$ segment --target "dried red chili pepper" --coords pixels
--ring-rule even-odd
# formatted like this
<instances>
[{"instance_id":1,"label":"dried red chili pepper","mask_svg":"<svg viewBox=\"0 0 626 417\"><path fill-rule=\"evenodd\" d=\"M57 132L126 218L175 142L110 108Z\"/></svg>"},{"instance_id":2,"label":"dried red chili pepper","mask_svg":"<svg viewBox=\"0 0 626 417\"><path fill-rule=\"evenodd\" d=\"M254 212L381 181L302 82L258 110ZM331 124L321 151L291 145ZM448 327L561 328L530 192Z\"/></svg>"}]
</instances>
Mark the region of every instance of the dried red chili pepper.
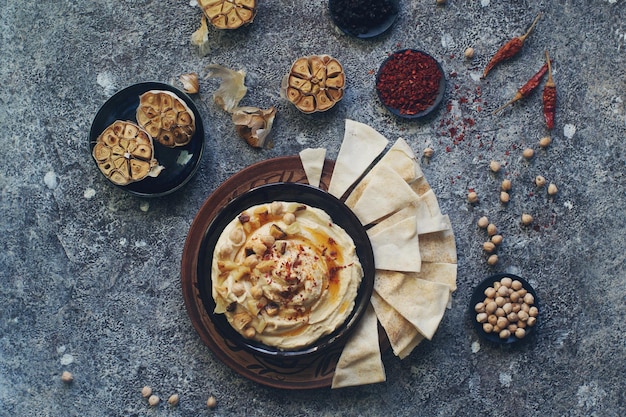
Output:
<instances>
[{"instance_id":1,"label":"dried red chili pepper","mask_svg":"<svg viewBox=\"0 0 626 417\"><path fill-rule=\"evenodd\" d=\"M440 84L443 79L443 74L436 60L429 55L415 50L409 49L397 52L390 56L381 67L377 76L376 87L380 98L384 105L395 110L402 115L407 116L415 115L428 109L435 104L440 92Z\"/></svg>"},{"instance_id":2,"label":"dried red chili pepper","mask_svg":"<svg viewBox=\"0 0 626 417\"><path fill-rule=\"evenodd\" d=\"M522 48L526 39L531 33L541 16L541 13L539 13L525 34L521 36L513 38L501 47L491 59L485 68L482 77L485 78L490 71L494 67L498 64L515 56Z\"/></svg>"},{"instance_id":3,"label":"dried red chili pepper","mask_svg":"<svg viewBox=\"0 0 626 417\"><path fill-rule=\"evenodd\" d=\"M544 75L545 75L548 69L548 65L547 63L542 66L540 70L529 79L523 86L519 88L515 95L511 100L494 111L493 114L495 114L499 112L508 106L521 99L528 96L535 88L537 88Z\"/></svg>"},{"instance_id":4,"label":"dried red chili pepper","mask_svg":"<svg viewBox=\"0 0 626 417\"><path fill-rule=\"evenodd\" d=\"M548 52L547 49L545 53L546 57L546 61L548 68L548 79L544 87L543 94L543 112L547 127L549 130L553 129L555 120L556 105L557 93L556 89L556 85L553 80L551 66Z\"/></svg>"}]
</instances>

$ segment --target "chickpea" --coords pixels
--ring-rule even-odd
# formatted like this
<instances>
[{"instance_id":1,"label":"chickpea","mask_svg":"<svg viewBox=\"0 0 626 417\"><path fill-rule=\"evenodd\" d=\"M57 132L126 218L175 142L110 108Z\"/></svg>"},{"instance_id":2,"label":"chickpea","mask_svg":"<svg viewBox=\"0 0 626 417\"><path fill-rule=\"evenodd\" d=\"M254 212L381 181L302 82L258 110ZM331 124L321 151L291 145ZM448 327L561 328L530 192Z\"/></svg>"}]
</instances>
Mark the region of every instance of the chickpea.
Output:
<instances>
[{"instance_id":1,"label":"chickpea","mask_svg":"<svg viewBox=\"0 0 626 417\"><path fill-rule=\"evenodd\" d=\"M531 293L527 293L524 297L524 303L530 305L534 304L534 297Z\"/></svg>"},{"instance_id":2,"label":"chickpea","mask_svg":"<svg viewBox=\"0 0 626 417\"><path fill-rule=\"evenodd\" d=\"M237 282L233 284L231 290L233 294L237 297L239 297L245 293L245 287L242 282Z\"/></svg>"},{"instance_id":3,"label":"chickpea","mask_svg":"<svg viewBox=\"0 0 626 417\"><path fill-rule=\"evenodd\" d=\"M168 403L170 406L174 406L178 405L179 401L179 395L177 394L172 394L168 399Z\"/></svg>"},{"instance_id":4,"label":"chickpea","mask_svg":"<svg viewBox=\"0 0 626 417\"><path fill-rule=\"evenodd\" d=\"M487 228L489 224L489 221L487 217L485 216L484 216L480 218L479 219L477 223L477 224L479 228Z\"/></svg>"},{"instance_id":5,"label":"chickpea","mask_svg":"<svg viewBox=\"0 0 626 417\"><path fill-rule=\"evenodd\" d=\"M530 306L528 304L522 303L521 306L521 311L524 311L528 313L530 309Z\"/></svg>"},{"instance_id":6,"label":"chickpea","mask_svg":"<svg viewBox=\"0 0 626 417\"><path fill-rule=\"evenodd\" d=\"M495 298L496 292L495 288L491 287L488 287L484 292L485 296L489 298Z\"/></svg>"},{"instance_id":7,"label":"chickpea","mask_svg":"<svg viewBox=\"0 0 626 417\"><path fill-rule=\"evenodd\" d=\"M480 313L476 315L476 318L477 322L482 323L486 323L488 318L488 314L486 313Z\"/></svg>"},{"instance_id":8,"label":"chickpea","mask_svg":"<svg viewBox=\"0 0 626 417\"><path fill-rule=\"evenodd\" d=\"M152 395L152 391L151 387L147 386L144 386L141 391L142 397L147 398L151 396Z\"/></svg>"},{"instance_id":9,"label":"chickpea","mask_svg":"<svg viewBox=\"0 0 626 417\"><path fill-rule=\"evenodd\" d=\"M488 253L492 253L495 249L496 247L494 243L488 241L483 243L483 250Z\"/></svg>"},{"instance_id":10,"label":"chickpea","mask_svg":"<svg viewBox=\"0 0 626 417\"><path fill-rule=\"evenodd\" d=\"M498 317L494 314L488 316L488 323L492 325L492 326L496 326Z\"/></svg>"},{"instance_id":11,"label":"chickpea","mask_svg":"<svg viewBox=\"0 0 626 417\"><path fill-rule=\"evenodd\" d=\"M521 221L523 225L530 225L533 221L534 220L532 216L530 214L524 213L521 217Z\"/></svg>"},{"instance_id":12,"label":"chickpea","mask_svg":"<svg viewBox=\"0 0 626 417\"><path fill-rule=\"evenodd\" d=\"M467 195L467 201L471 204L477 203L478 201L478 196L476 192L474 191L470 191Z\"/></svg>"},{"instance_id":13,"label":"chickpea","mask_svg":"<svg viewBox=\"0 0 626 417\"><path fill-rule=\"evenodd\" d=\"M260 242L256 242L252 244L252 250L255 254L260 256L264 255L267 250L267 246Z\"/></svg>"},{"instance_id":14,"label":"chickpea","mask_svg":"<svg viewBox=\"0 0 626 417\"><path fill-rule=\"evenodd\" d=\"M529 160L533 158L534 156L534 150L531 148L527 148L525 149L524 149L522 154L525 159Z\"/></svg>"},{"instance_id":15,"label":"chickpea","mask_svg":"<svg viewBox=\"0 0 626 417\"><path fill-rule=\"evenodd\" d=\"M503 308L501 307L499 307L495 312L495 314L498 318L507 316Z\"/></svg>"},{"instance_id":16,"label":"chickpea","mask_svg":"<svg viewBox=\"0 0 626 417\"><path fill-rule=\"evenodd\" d=\"M260 261L260 260L259 256L255 254L251 254L244 259L243 264L245 266L253 270Z\"/></svg>"},{"instance_id":17,"label":"chickpea","mask_svg":"<svg viewBox=\"0 0 626 417\"><path fill-rule=\"evenodd\" d=\"M149 405L152 407L157 406L160 402L160 398L156 395L151 395L148 400Z\"/></svg>"},{"instance_id":18,"label":"chickpea","mask_svg":"<svg viewBox=\"0 0 626 417\"><path fill-rule=\"evenodd\" d=\"M518 327L515 331L514 333L516 337L520 339L524 337L525 337L526 332L524 328L520 328Z\"/></svg>"},{"instance_id":19,"label":"chickpea","mask_svg":"<svg viewBox=\"0 0 626 417\"><path fill-rule=\"evenodd\" d=\"M518 328L517 324L513 323L512 323L506 328L512 333L514 333L517 329Z\"/></svg>"},{"instance_id":20,"label":"chickpea","mask_svg":"<svg viewBox=\"0 0 626 417\"><path fill-rule=\"evenodd\" d=\"M243 332L243 336L248 339L252 339L256 334L256 330L252 327L246 327Z\"/></svg>"},{"instance_id":21,"label":"chickpea","mask_svg":"<svg viewBox=\"0 0 626 417\"><path fill-rule=\"evenodd\" d=\"M536 323L536 317L531 317L533 316L529 317L527 321L526 322L527 326L531 327L535 325Z\"/></svg>"},{"instance_id":22,"label":"chickpea","mask_svg":"<svg viewBox=\"0 0 626 417\"><path fill-rule=\"evenodd\" d=\"M509 293L509 288L503 285L498 289L497 293L500 297L504 297L502 298L508 297Z\"/></svg>"},{"instance_id":23,"label":"chickpea","mask_svg":"<svg viewBox=\"0 0 626 417\"><path fill-rule=\"evenodd\" d=\"M72 373L68 371L64 371L61 376L61 381L67 384L69 384L73 382L74 378Z\"/></svg>"},{"instance_id":24,"label":"chickpea","mask_svg":"<svg viewBox=\"0 0 626 417\"><path fill-rule=\"evenodd\" d=\"M470 47L469 47L465 49L464 53L464 57L467 59L471 59L473 58L475 53L474 48Z\"/></svg>"},{"instance_id":25,"label":"chickpea","mask_svg":"<svg viewBox=\"0 0 626 417\"><path fill-rule=\"evenodd\" d=\"M495 302L498 307L502 307L504 305L506 301L504 297L498 296L497 296L495 300Z\"/></svg>"},{"instance_id":26,"label":"chickpea","mask_svg":"<svg viewBox=\"0 0 626 417\"><path fill-rule=\"evenodd\" d=\"M548 194L548 195L553 196L557 194L558 193L558 189L556 185L554 183L550 183L547 190Z\"/></svg>"},{"instance_id":27,"label":"chickpea","mask_svg":"<svg viewBox=\"0 0 626 417\"><path fill-rule=\"evenodd\" d=\"M428 147L423 150L423 156L427 158L431 158L434 154L434 150L432 148Z\"/></svg>"},{"instance_id":28,"label":"chickpea","mask_svg":"<svg viewBox=\"0 0 626 417\"><path fill-rule=\"evenodd\" d=\"M495 235L491 237L491 242L498 246L502 243L503 239L502 235Z\"/></svg>"},{"instance_id":29,"label":"chickpea","mask_svg":"<svg viewBox=\"0 0 626 417\"><path fill-rule=\"evenodd\" d=\"M519 303L515 303L512 308L512 312L519 313L521 309L521 305Z\"/></svg>"},{"instance_id":30,"label":"chickpea","mask_svg":"<svg viewBox=\"0 0 626 417\"><path fill-rule=\"evenodd\" d=\"M513 306L510 302L508 302L504 304L502 308L506 315L510 314L512 312Z\"/></svg>"},{"instance_id":31,"label":"chickpea","mask_svg":"<svg viewBox=\"0 0 626 417\"><path fill-rule=\"evenodd\" d=\"M526 328L527 326L527 322L525 321L518 321L517 325L518 325L519 328Z\"/></svg>"},{"instance_id":32,"label":"chickpea","mask_svg":"<svg viewBox=\"0 0 626 417\"><path fill-rule=\"evenodd\" d=\"M487 260L487 264L492 266L497 264L498 260L499 260L498 255L494 254L490 256L489 257Z\"/></svg>"},{"instance_id":33,"label":"chickpea","mask_svg":"<svg viewBox=\"0 0 626 417\"><path fill-rule=\"evenodd\" d=\"M540 188L546 185L546 180L544 176L539 175L535 178L534 182L536 186Z\"/></svg>"},{"instance_id":34,"label":"chickpea","mask_svg":"<svg viewBox=\"0 0 626 417\"><path fill-rule=\"evenodd\" d=\"M211 396L208 397L206 404L209 409L213 409L217 406L217 402L215 397L211 395Z\"/></svg>"},{"instance_id":35,"label":"chickpea","mask_svg":"<svg viewBox=\"0 0 626 417\"><path fill-rule=\"evenodd\" d=\"M274 245L275 241L276 240L274 236L270 235L261 235L260 238L261 242L268 248Z\"/></svg>"},{"instance_id":36,"label":"chickpea","mask_svg":"<svg viewBox=\"0 0 626 417\"><path fill-rule=\"evenodd\" d=\"M516 291L521 289L522 287L522 283L518 280L513 280L511 286Z\"/></svg>"},{"instance_id":37,"label":"chickpea","mask_svg":"<svg viewBox=\"0 0 626 417\"><path fill-rule=\"evenodd\" d=\"M518 292L514 291L509 295L510 300L512 303L516 303L520 300L520 296L519 296Z\"/></svg>"},{"instance_id":38,"label":"chickpea","mask_svg":"<svg viewBox=\"0 0 626 417\"><path fill-rule=\"evenodd\" d=\"M502 339L506 339L510 337L511 336L511 332L507 329L504 329L499 332L499 337Z\"/></svg>"},{"instance_id":39,"label":"chickpea","mask_svg":"<svg viewBox=\"0 0 626 417\"><path fill-rule=\"evenodd\" d=\"M283 203L279 202L272 202L270 205L269 209L270 213L276 215L280 215L283 211Z\"/></svg>"},{"instance_id":40,"label":"chickpea","mask_svg":"<svg viewBox=\"0 0 626 417\"><path fill-rule=\"evenodd\" d=\"M236 227L231 230L229 234L229 238L233 244L238 245L242 245L245 241L245 236L244 231L242 227Z\"/></svg>"},{"instance_id":41,"label":"chickpea","mask_svg":"<svg viewBox=\"0 0 626 417\"><path fill-rule=\"evenodd\" d=\"M487 233L489 236L493 236L497 234L497 227L495 226L496 225L492 223L487 226Z\"/></svg>"},{"instance_id":42,"label":"chickpea","mask_svg":"<svg viewBox=\"0 0 626 417\"><path fill-rule=\"evenodd\" d=\"M501 191L500 194L500 199L501 203L506 204L508 204L510 201L510 197L509 193L505 191Z\"/></svg>"},{"instance_id":43,"label":"chickpea","mask_svg":"<svg viewBox=\"0 0 626 417\"><path fill-rule=\"evenodd\" d=\"M504 191L510 191L512 188L512 184L510 180L508 179L506 179L502 181L501 186L501 190Z\"/></svg>"},{"instance_id":44,"label":"chickpea","mask_svg":"<svg viewBox=\"0 0 626 417\"><path fill-rule=\"evenodd\" d=\"M512 312L507 315L508 322L517 322L518 320L518 314L513 312Z\"/></svg>"},{"instance_id":45,"label":"chickpea","mask_svg":"<svg viewBox=\"0 0 626 417\"><path fill-rule=\"evenodd\" d=\"M497 321L497 328L498 326L501 330L502 329L506 328L509 324L508 320L504 317L499 317Z\"/></svg>"},{"instance_id":46,"label":"chickpea","mask_svg":"<svg viewBox=\"0 0 626 417\"><path fill-rule=\"evenodd\" d=\"M500 281L502 285L508 288L511 288L512 286L512 279L510 277L506 277L502 278L501 281Z\"/></svg>"},{"instance_id":47,"label":"chickpea","mask_svg":"<svg viewBox=\"0 0 626 417\"><path fill-rule=\"evenodd\" d=\"M480 302L475 305L475 310L477 313L481 313L486 311L486 307L484 302Z\"/></svg>"},{"instance_id":48,"label":"chickpea","mask_svg":"<svg viewBox=\"0 0 626 417\"><path fill-rule=\"evenodd\" d=\"M496 291L500 288L501 284L499 281L497 281L493 283L493 287Z\"/></svg>"},{"instance_id":49,"label":"chickpea","mask_svg":"<svg viewBox=\"0 0 626 417\"><path fill-rule=\"evenodd\" d=\"M499 333L501 330L502 329L498 326L496 325L494 326L493 327L493 333Z\"/></svg>"},{"instance_id":50,"label":"chickpea","mask_svg":"<svg viewBox=\"0 0 626 417\"><path fill-rule=\"evenodd\" d=\"M498 161L492 160L489 166L491 171L495 173L499 172L501 168L501 164Z\"/></svg>"},{"instance_id":51,"label":"chickpea","mask_svg":"<svg viewBox=\"0 0 626 417\"><path fill-rule=\"evenodd\" d=\"M489 323L483 323L483 330L487 333L491 333L493 330L493 325Z\"/></svg>"},{"instance_id":52,"label":"chickpea","mask_svg":"<svg viewBox=\"0 0 626 417\"><path fill-rule=\"evenodd\" d=\"M527 290L523 288L519 288L521 289L517 290L518 293L522 298L527 294Z\"/></svg>"},{"instance_id":53,"label":"chickpea","mask_svg":"<svg viewBox=\"0 0 626 417\"><path fill-rule=\"evenodd\" d=\"M282 218L283 222L287 225L293 224L296 220L296 217L294 213L285 213Z\"/></svg>"},{"instance_id":54,"label":"chickpea","mask_svg":"<svg viewBox=\"0 0 626 417\"><path fill-rule=\"evenodd\" d=\"M535 319L538 315L538 308L536 306L532 306L531 308L530 306L528 313L530 317L535 317Z\"/></svg>"},{"instance_id":55,"label":"chickpea","mask_svg":"<svg viewBox=\"0 0 626 417\"><path fill-rule=\"evenodd\" d=\"M262 287L257 285L258 286L251 287L250 292L250 293L253 298L253 299L258 300L263 296L263 291Z\"/></svg>"},{"instance_id":56,"label":"chickpea","mask_svg":"<svg viewBox=\"0 0 626 417\"><path fill-rule=\"evenodd\" d=\"M542 148L547 148L551 143L551 138L548 136L544 137L539 140L539 146Z\"/></svg>"},{"instance_id":57,"label":"chickpea","mask_svg":"<svg viewBox=\"0 0 626 417\"><path fill-rule=\"evenodd\" d=\"M526 322L530 316L528 312L522 310L518 312L518 317L519 321Z\"/></svg>"}]
</instances>

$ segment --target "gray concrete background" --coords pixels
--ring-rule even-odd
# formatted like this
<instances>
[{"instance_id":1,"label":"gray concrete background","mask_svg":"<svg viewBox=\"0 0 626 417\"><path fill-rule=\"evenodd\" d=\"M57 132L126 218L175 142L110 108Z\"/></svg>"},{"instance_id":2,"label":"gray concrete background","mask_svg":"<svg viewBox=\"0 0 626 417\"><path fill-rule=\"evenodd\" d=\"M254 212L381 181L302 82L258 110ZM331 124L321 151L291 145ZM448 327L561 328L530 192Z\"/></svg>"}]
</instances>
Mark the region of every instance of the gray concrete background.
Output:
<instances>
[{"instance_id":1,"label":"gray concrete background","mask_svg":"<svg viewBox=\"0 0 626 417\"><path fill-rule=\"evenodd\" d=\"M189 43L190 34L199 26L200 10L193 1L116 0L68 1L0 0L0 281L0 416L222 416L535 415L614 416L626 414L624 395L626 367L625 321L626 144L626 3L622 0L501 1L451 1L439 8L434 1L403 1L399 20L388 35L364 42L341 34L332 26L324 0L260 0L258 16L251 26L232 32L210 31L211 51L204 57ZM387 383L348 389L290 392L267 388L242 378L216 359L195 333L184 308L179 278L182 249L190 224L203 201L223 180L256 161L295 153L306 147L326 147L332 159L339 150L345 117L368 123L392 140L402 135L417 153L432 145L436 154L423 170L453 224L459 252L458 291L433 341L421 345L403 362L386 352ZM228 117L210 100L217 83L205 79L195 99L205 124L207 151L193 180L173 196L149 200L133 197L108 184L90 159L87 135L96 110L117 90L144 80L174 83L180 73L202 70L211 62L246 71L249 91L242 104L279 108L269 149L253 150L237 137ZM480 343L465 312L473 286L489 273L502 271L517 273L533 283L545 307L537 339L517 350L503 350ZM390 51L408 47L423 49L441 61L449 81L445 104L432 120L404 123L383 110L375 95L373 73ZM279 97L280 79L298 56L324 53L337 57L347 70L348 86L344 100L326 114L303 115ZM549 149L539 150L537 141L546 135L538 92L496 118L490 111L513 96L517 88L541 66L545 48L551 50L559 94L556 126ZM495 69L485 81L476 79L489 58L504 41L521 34L539 11L545 13L518 58ZM481 247L485 235L474 225L482 214L490 217L506 237L497 267L487 267ZM181 397L180 406L149 408L139 392L147 384L164 399L176 391ZM531 184L538 173L559 186L559 194L552 199ZM512 202L505 208L498 201L499 183L504 176L513 179ZM535 228L521 228L518 219L524 210L535 215ZM480 204L471 207L464 200L469 187L479 192ZM490 159L502 161L505 169L496 177L486 168ZM537 156L529 162L521 159L521 148L535 147ZM76 379L69 387L59 380L63 370L72 371ZM219 407L209 411L204 404L209 394L216 396ZM477 49L472 62L461 56L468 45ZM450 127L466 133L463 141L452 141Z\"/></svg>"}]
</instances>

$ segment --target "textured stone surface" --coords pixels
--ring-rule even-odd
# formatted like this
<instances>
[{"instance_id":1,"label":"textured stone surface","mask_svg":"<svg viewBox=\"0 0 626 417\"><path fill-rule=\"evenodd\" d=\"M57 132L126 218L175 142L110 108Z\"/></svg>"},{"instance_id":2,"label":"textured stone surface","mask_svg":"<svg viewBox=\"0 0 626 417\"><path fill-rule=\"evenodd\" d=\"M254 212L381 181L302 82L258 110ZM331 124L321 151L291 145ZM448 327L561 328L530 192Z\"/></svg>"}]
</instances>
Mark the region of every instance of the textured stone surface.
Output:
<instances>
[{"instance_id":1,"label":"textured stone surface","mask_svg":"<svg viewBox=\"0 0 626 417\"><path fill-rule=\"evenodd\" d=\"M519 1L448 1L444 8L429 2L402 2L401 15L389 34L366 42L342 35L332 25L324 1L259 1L259 13L251 26L232 32L210 31L211 51L202 57L188 39L202 16L194 1L117 0L69 1L1 0L0 5L0 236L0 415L21 416L245 415L249 416L476 415L623 415L626 411L623 392L626 369L625 317L626 155L626 73L626 4L623 0ZM458 292L435 337L401 361L386 352L387 383L335 391L287 392L260 386L232 372L201 343L185 311L179 280L181 255L188 228L205 198L230 175L259 160L293 154L306 147L326 147L331 158L338 153L345 117L368 123L392 140L404 136L418 155L428 145L436 152L423 169L455 231L459 256ZM216 81L201 79L201 94L195 98L205 124L207 151L193 180L173 196L149 200L132 197L107 183L90 159L87 136L93 116L106 99L125 86L144 81L176 82L179 73L200 72L211 62L246 71L249 91L242 104L279 108L269 149L255 150L236 137L228 116L211 102ZM473 286L489 273L502 271L517 273L533 283L542 301L543 316L536 340L516 350L497 349L479 342L465 310ZM449 82L444 105L433 118L420 122L399 121L382 109L374 91L374 72L388 53L407 46L425 50L441 61ZM323 53L339 58L348 73L346 98L326 114L303 115L279 96L280 79L298 56ZM537 92L497 117L490 112L513 96L517 88L542 65L544 49L551 50L559 94L557 121L550 148L540 150L536 142L547 134L541 113L541 94ZM503 42L522 33L539 10L545 13L519 57L494 69L486 80L477 79L485 63ZM487 267L481 247L485 234L474 225L485 214L501 229L505 239L497 267ZM139 390L149 384L164 402L171 393L180 393L180 406L149 409ZM560 187L554 199L534 187L531 179L540 174ZM499 183L505 176L513 181L512 201L505 207L498 202ZM534 214L534 226L526 229L518 224L522 211ZM472 207L464 201L469 188L477 191L480 203ZM65 369L75 374L74 383L64 386L59 377ZM520 157L522 148L535 147L536 157L528 162ZM487 169L491 158L504 164L497 176ZM209 394L215 395L219 406L212 412L204 405ZM468 45L477 51L472 62L462 57Z\"/></svg>"}]
</instances>

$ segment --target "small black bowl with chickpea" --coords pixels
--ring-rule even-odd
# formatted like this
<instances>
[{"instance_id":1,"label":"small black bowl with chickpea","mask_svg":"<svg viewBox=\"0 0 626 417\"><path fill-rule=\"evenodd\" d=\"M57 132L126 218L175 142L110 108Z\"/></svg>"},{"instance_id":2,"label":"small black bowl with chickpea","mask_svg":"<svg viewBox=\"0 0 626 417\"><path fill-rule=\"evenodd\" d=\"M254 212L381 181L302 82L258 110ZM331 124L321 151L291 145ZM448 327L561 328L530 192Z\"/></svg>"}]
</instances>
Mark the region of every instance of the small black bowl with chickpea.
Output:
<instances>
[{"instance_id":1,"label":"small black bowl with chickpea","mask_svg":"<svg viewBox=\"0 0 626 417\"><path fill-rule=\"evenodd\" d=\"M475 289L470 300L469 311L473 325L480 336L486 340L498 344L511 344L526 340L536 331L539 314L539 308L537 294L530 284L525 280L512 274L500 273L491 276L480 283Z\"/></svg>"}]
</instances>

